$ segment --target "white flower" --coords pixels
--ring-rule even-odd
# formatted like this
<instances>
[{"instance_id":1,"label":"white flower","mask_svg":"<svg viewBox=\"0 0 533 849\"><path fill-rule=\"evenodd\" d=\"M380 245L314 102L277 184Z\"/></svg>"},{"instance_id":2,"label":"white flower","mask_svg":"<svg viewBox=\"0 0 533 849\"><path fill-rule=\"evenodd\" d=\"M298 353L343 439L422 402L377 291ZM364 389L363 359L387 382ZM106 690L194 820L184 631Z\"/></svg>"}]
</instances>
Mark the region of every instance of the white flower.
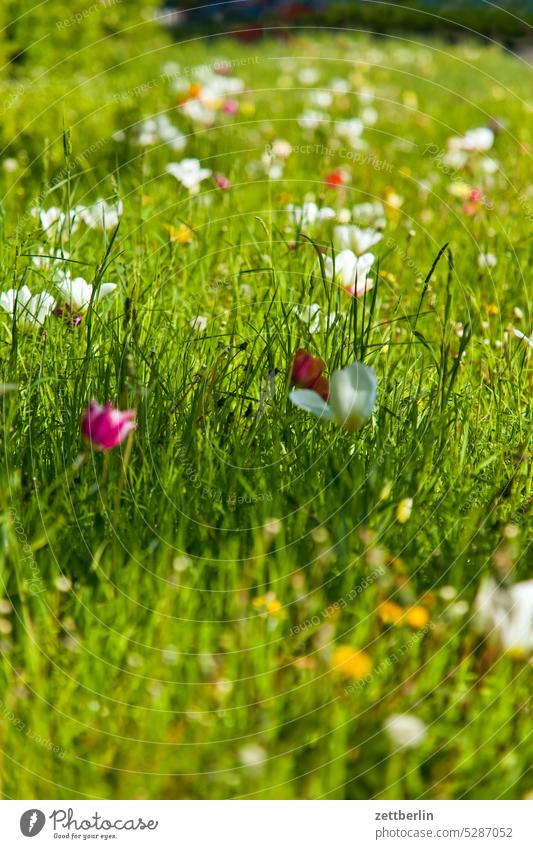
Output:
<instances>
[{"instance_id":1,"label":"white flower","mask_svg":"<svg viewBox=\"0 0 533 849\"><path fill-rule=\"evenodd\" d=\"M16 322L18 327L27 328L36 325L42 325L54 307L55 303L54 297L46 292L41 293L33 296L28 287L24 285L19 290L11 289L4 293L0 293L0 307L8 313L12 318L16 318Z\"/></svg>"},{"instance_id":2,"label":"white flower","mask_svg":"<svg viewBox=\"0 0 533 849\"><path fill-rule=\"evenodd\" d=\"M156 144L160 141L163 142L176 152L180 152L185 148L187 139L185 135L173 126L167 115L163 114L142 122L138 129L137 143L144 147Z\"/></svg>"},{"instance_id":3,"label":"white flower","mask_svg":"<svg viewBox=\"0 0 533 849\"><path fill-rule=\"evenodd\" d=\"M41 228L54 240L64 227L67 220L66 214L57 206L51 206L48 210L40 209L35 207L31 209L32 214L39 216ZM75 210L71 210L70 214L71 228L71 232L74 232L77 226L75 219Z\"/></svg>"},{"instance_id":4,"label":"white flower","mask_svg":"<svg viewBox=\"0 0 533 849\"><path fill-rule=\"evenodd\" d=\"M292 153L292 148L291 143L287 141L282 139L276 139L272 144L272 153L277 157L284 159L288 157Z\"/></svg>"},{"instance_id":5,"label":"white flower","mask_svg":"<svg viewBox=\"0 0 533 849\"><path fill-rule=\"evenodd\" d=\"M512 329L515 336L520 339L526 342L529 347L533 348L533 336L528 336L518 329L513 327Z\"/></svg>"},{"instance_id":6,"label":"white flower","mask_svg":"<svg viewBox=\"0 0 533 849\"><path fill-rule=\"evenodd\" d=\"M299 125L302 129L313 130L317 129L323 122L329 120L326 114L317 110L308 109L300 115L297 120Z\"/></svg>"},{"instance_id":7,"label":"white flower","mask_svg":"<svg viewBox=\"0 0 533 849\"><path fill-rule=\"evenodd\" d=\"M359 255L364 254L382 239L382 233L372 228L361 228L356 225L341 225L334 228L334 236L335 248L340 251L346 249L350 249Z\"/></svg>"},{"instance_id":8,"label":"white flower","mask_svg":"<svg viewBox=\"0 0 533 849\"><path fill-rule=\"evenodd\" d=\"M190 322L191 327L196 331L201 332L205 331L207 324L207 317L199 315L192 319Z\"/></svg>"},{"instance_id":9,"label":"white flower","mask_svg":"<svg viewBox=\"0 0 533 849\"><path fill-rule=\"evenodd\" d=\"M374 125L377 121L379 116L377 111L374 107L368 106L361 111L361 119L366 126Z\"/></svg>"},{"instance_id":10,"label":"white flower","mask_svg":"<svg viewBox=\"0 0 533 849\"><path fill-rule=\"evenodd\" d=\"M494 140L494 133L489 127L481 127L469 131L462 137L462 146L464 150L471 151L487 151L493 146Z\"/></svg>"},{"instance_id":11,"label":"white flower","mask_svg":"<svg viewBox=\"0 0 533 849\"><path fill-rule=\"evenodd\" d=\"M482 169L486 174L491 175L495 173L499 170L500 166L498 161L491 157L485 156L480 161L480 165Z\"/></svg>"},{"instance_id":12,"label":"white flower","mask_svg":"<svg viewBox=\"0 0 533 849\"><path fill-rule=\"evenodd\" d=\"M427 726L423 721L413 714L393 714L384 722L384 728L390 740L397 748L401 749L414 748L420 745L425 739L427 735Z\"/></svg>"},{"instance_id":13,"label":"white flower","mask_svg":"<svg viewBox=\"0 0 533 849\"><path fill-rule=\"evenodd\" d=\"M191 99L180 105L180 111L193 122L205 126L209 126L213 124L217 115L214 110L204 105L203 103L196 99Z\"/></svg>"},{"instance_id":14,"label":"white flower","mask_svg":"<svg viewBox=\"0 0 533 849\"><path fill-rule=\"evenodd\" d=\"M107 230L115 229L118 225L120 217L123 212L123 205L120 200L116 205L109 204L106 200L97 200L94 204L87 206L80 204L75 207L74 212L87 226L94 229Z\"/></svg>"},{"instance_id":15,"label":"white flower","mask_svg":"<svg viewBox=\"0 0 533 849\"><path fill-rule=\"evenodd\" d=\"M501 644L504 650L518 652L526 654L533 651L533 580L524 581L507 587L498 586L492 578L485 578L480 587L475 601L476 617L476 623L480 630L497 639Z\"/></svg>"},{"instance_id":16,"label":"white flower","mask_svg":"<svg viewBox=\"0 0 533 849\"><path fill-rule=\"evenodd\" d=\"M300 228L307 226L311 226L317 223L335 218L335 211L329 207L325 207L319 208L315 202L304 202L301 206L296 206L290 203L287 207L287 210L290 215L293 222Z\"/></svg>"},{"instance_id":17,"label":"white flower","mask_svg":"<svg viewBox=\"0 0 533 849\"><path fill-rule=\"evenodd\" d=\"M320 109L328 109L331 105L333 100L333 96L329 91L325 90L314 90L309 93L308 98L310 103Z\"/></svg>"},{"instance_id":18,"label":"white flower","mask_svg":"<svg viewBox=\"0 0 533 849\"><path fill-rule=\"evenodd\" d=\"M345 94L349 92L351 88L350 84L345 78L333 78L330 82L330 89L337 94Z\"/></svg>"},{"instance_id":19,"label":"white flower","mask_svg":"<svg viewBox=\"0 0 533 849\"><path fill-rule=\"evenodd\" d=\"M72 311L82 311L88 307L93 293L93 286L81 277L77 277L72 280L67 272L62 282L58 283L58 288L65 302ZM101 283L95 297L95 301L99 301L103 298L111 294L116 288L116 284L110 283Z\"/></svg>"},{"instance_id":20,"label":"white flower","mask_svg":"<svg viewBox=\"0 0 533 849\"><path fill-rule=\"evenodd\" d=\"M355 205L352 210L353 219L360 225L365 226L371 225L376 228L385 226L386 222L384 205L379 201L373 202L365 202Z\"/></svg>"},{"instance_id":21,"label":"white flower","mask_svg":"<svg viewBox=\"0 0 533 849\"><path fill-rule=\"evenodd\" d=\"M258 744L250 743L240 748L238 752L239 761L244 766L250 768L257 768L261 767L267 758L267 754L264 748Z\"/></svg>"},{"instance_id":22,"label":"white flower","mask_svg":"<svg viewBox=\"0 0 533 849\"><path fill-rule=\"evenodd\" d=\"M6 172L11 173L17 170L19 166L17 159L12 157L9 157L2 161L2 165Z\"/></svg>"},{"instance_id":23,"label":"white flower","mask_svg":"<svg viewBox=\"0 0 533 849\"><path fill-rule=\"evenodd\" d=\"M334 371L329 382L329 399L326 403L319 394L310 389L297 389L292 391L289 396L290 400L297 406L327 421L332 421L352 432L359 430L371 416L377 397L377 380L374 370L357 361L345 368Z\"/></svg>"},{"instance_id":24,"label":"white flower","mask_svg":"<svg viewBox=\"0 0 533 849\"><path fill-rule=\"evenodd\" d=\"M314 333L318 332L323 327L333 324L337 316L336 312L329 313L329 316L324 314L318 303L313 303L309 305L295 306L295 312L298 318L308 326L309 332Z\"/></svg>"},{"instance_id":25,"label":"white flower","mask_svg":"<svg viewBox=\"0 0 533 849\"><path fill-rule=\"evenodd\" d=\"M451 168L459 170L463 168L468 163L468 155L465 150L451 148L443 157L443 163Z\"/></svg>"},{"instance_id":26,"label":"white flower","mask_svg":"<svg viewBox=\"0 0 533 849\"><path fill-rule=\"evenodd\" d=\"M330 257L324 257L324 268L326 276L331 282L339 282L350 294L360 297L373 286L372 279L366 277L376 257L371 253L366 253L359 257L352 250L346 249L337 254L334 260Z\"/></svg>"},{"instance_id":27,"label":"white flower","mask_svg":"<svg viewBox=\"0 0 533 849\"><path fill-rule=\"evenodd\" d=\"M497 262L497 257L492 253L480 253L478 257L478 264L480 268L492 268L496 266Z\"/></svg>"},{"instance_id":28,"label":"white flower","mask_svg":"<svg viewBox=\"0 0 533 849\"><path fill-rule=\"evenodd\" d=\"M186 158L177 163L169 163L166 167L165 171L175 177L191 194L199 191L201 181L210 177L212 173L211 169L202 168L198 159L194 158Z\"/></svg>"},{"instance_id":29,"label":"white flower","mask_svg":"<svg viewBox=\"0 0 533 849\"><path fill-rule=\"evenodd\" d=\"M68 259L70 255L67 251L47 249L39 247L36 254L32 255L32 262L39 270L46 271L51 271L53 277L63 273L63 262Z\"/></svg>"},{"instance_id":30,"label":"white flower","mask_svg":"<svg viewBox=\"0 0 533 849\"><path fill-rule=\"evenodd\" d=\"M298 74L298 78L299 82L303 85L315 85L318 81L320 77L319 73L316 69L307 67L300 70Z\"/></svg>"},{"instance_id":31,"label":"white flower","mask_svg":"<svg viewBox=\"0 0 533 849\"><path fill-rule=\"evenodd\" d=\"M364 129L364 124L360 119L356 118L337 121L334 126L334 130L336 135L346 140L353 145L357 145Z\"/></svg>"},{"instance_id":32,"label":"white flower","mask_svg":"<svg viewBox=\"0 0 533 849\"><path fill-rule=\"evenodd\" d=\"M461 149L467 151L487 151L493 146L494 140L494 133L489 127L480 127L468 131L461 137L453 137L448 140L448 147L451 149Z\"/></svg>"}]
</instances>

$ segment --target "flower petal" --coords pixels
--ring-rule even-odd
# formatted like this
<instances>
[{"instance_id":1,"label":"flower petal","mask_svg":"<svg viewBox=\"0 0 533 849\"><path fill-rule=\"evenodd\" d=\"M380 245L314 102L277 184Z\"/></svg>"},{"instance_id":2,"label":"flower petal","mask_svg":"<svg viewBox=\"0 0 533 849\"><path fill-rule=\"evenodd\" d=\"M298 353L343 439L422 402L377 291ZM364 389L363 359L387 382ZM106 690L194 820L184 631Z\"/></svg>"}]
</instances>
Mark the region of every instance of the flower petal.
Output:
<instances>
[{"instance_id":1,"label":"flower petal","mask_svg":"<svg viewBox=\"0 0 533 849\"><path fill-rule=\"evenodd\" d=\"M297 389L290 392L289 397L292 403L310 413L327 421L333 421L333 413L330 407L321 397L318 393L308 389Z\"/></svg>"}]
</instances>

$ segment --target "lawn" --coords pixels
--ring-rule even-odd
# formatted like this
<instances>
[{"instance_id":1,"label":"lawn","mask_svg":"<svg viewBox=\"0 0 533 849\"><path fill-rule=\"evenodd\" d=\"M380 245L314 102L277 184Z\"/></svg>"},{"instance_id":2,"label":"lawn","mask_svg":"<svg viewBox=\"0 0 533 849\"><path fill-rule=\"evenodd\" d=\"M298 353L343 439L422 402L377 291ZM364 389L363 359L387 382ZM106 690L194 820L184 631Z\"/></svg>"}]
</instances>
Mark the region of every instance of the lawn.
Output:
<instances>
[{"instance_id":1,"label":"lawn","mask_svg":"<svg viewBox=\"0 0 533 849\"><path fill-rule=\"evenodd\" d=\"M254 41L186 37L178 44L153 21L83 41L92 21L49 22L52 38L2 70L1 234L2 291L19 290L18 302L0 311L3 463L1 473L0 727L3 798L532 798L531 623L510 634L515 607L497 621L481 598L496 581L505 607L517 583L531 578L531 275L533 206L531 68L499 46L470 41L459 44L312 31ZM325 376L358 360L377 375L377 400L370 417L356 432L317 418L291 403L291 362L300 348L323 360ZM82 438L79 422L91 399L136 412L136 429L110 452ZM356 241L373 240L369 282L355 298L325 261L340 253L343 232ZM93 287L76 299L71 281L80 276ZM44 299L22 305L22 286ZM53 48L69 39L71 56Z\"/></svg>"}]
</instances>

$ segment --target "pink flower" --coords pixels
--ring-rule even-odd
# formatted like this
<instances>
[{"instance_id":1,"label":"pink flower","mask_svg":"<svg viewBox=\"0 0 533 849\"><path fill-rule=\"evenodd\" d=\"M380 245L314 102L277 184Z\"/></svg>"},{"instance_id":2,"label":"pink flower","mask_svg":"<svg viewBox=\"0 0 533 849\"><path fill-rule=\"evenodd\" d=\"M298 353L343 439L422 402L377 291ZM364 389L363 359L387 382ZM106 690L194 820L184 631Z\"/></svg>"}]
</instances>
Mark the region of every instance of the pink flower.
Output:
<instances>
[{"instance_id":1,"label":"pink flower","mask_svg":"<svg viewBox=\"0 0 533 849\"><path fill-rule=\"evenodd\" d=\"M214 177L215 183L217 187L223 190L227 190L231 187L231 183L229 179L224 175L220 173L216 173Z\"/></svg>"},{"instance_id":2,"label":"pink flower","mask_svg":"<svg viewBox=\"0 0 533 849\"><path fill-rule=\"evenodd\" d=\"M136 426L134 420L135 410L119 411L109 402L105 406L101 406L94 400L89 403L88 407L82 418L81 425L82 434L97 450L106 451L111 449L122 443L127 436Z\"/></svg>"},{"instance_id":3,"label":"pink flower","mask_svg":"<svg viewBox=\"0 0 533 849\"><path fill-rule=\"evenodd\" d=\"M236 114L238 110L238 102L233 99L226 99L223 104L222 108L224 113L232 115Z\"/></svg>"}]
</instances>

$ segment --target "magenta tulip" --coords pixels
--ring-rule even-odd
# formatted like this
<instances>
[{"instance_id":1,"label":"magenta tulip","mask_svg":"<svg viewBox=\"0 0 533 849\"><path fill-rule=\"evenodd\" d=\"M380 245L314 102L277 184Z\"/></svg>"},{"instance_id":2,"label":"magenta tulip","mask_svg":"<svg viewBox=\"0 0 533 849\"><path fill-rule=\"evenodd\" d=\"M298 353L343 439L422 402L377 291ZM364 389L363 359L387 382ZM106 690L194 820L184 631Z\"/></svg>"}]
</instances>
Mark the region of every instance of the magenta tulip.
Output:
<instances>
[{"instance_id":1,"label":"magenta tulip","mask_svg":"<svg viewBox=\"0 0 533 849\"><path fill-rule=\"evenodd\" d=\"M104 451L110 450L120 444L136 426L134 420L135 414L134 410L121 411L113 407L110 402L103 406L92 400L82 418L81 425L82 434L97 450Z\"/></svg>"}]
</instances>

